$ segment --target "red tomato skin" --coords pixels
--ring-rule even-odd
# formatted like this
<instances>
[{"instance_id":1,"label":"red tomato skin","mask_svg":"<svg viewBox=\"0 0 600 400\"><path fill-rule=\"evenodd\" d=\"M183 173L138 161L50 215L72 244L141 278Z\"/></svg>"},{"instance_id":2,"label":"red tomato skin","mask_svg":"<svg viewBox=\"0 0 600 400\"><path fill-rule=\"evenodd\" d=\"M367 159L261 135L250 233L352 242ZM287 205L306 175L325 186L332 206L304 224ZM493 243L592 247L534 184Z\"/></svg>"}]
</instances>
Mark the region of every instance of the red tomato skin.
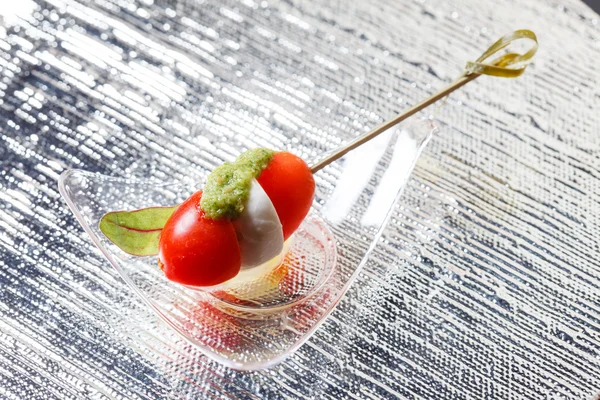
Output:
<instances>
[{"instance_id":1,"label":"red tomato skin","mask_svg":"<svg viewBox=\"0 0 600 400\"><path fill-rule=\"evenodd\" d=\"M204 213L199 207L202 191L198 191L185 200L181 205L171 216L162 230L159 245L159 261L164 273L169 280L185 285L200 286L213 286L229 280L238 274L241 266L241 257L237 237L232 223L228 219L214 220L204 217Z\"/></svg>"},{"instance_id":2,"label":"red tomato skin","mask_svg":"<svg viewBox=\"0 0 600 400\"><path fill-rule=\"evenodd\" d=\"M308 213L313 202L315 189L315 181L308 165L300 157L288 152L277 152L257 180L269 197L275 208L283 228L284 239L288 238L300 225Z\"/></svg>"}]
</instances>

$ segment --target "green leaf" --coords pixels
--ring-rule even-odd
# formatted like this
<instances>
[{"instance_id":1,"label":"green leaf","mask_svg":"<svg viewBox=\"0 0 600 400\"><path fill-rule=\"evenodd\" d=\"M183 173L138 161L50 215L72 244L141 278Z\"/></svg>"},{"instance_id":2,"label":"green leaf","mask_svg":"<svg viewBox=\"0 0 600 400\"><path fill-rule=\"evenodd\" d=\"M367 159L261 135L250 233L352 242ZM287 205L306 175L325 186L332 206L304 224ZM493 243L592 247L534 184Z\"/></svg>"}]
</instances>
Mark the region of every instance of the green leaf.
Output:
<instances>
[{"instance_id":1,"label":"green leaf","mask_svg":"<svg viewBox=\"0 0 600 400\"><path fill-rule=\"evenodd\" d=\"M168 219L179 206L171 207L154 207L131 211L120 211L110 212L104 215L100 220L99 227L102 232L108 239L122 250L129 254L139 256L149 256L158 254L159 242L160 235L163 228Z\"/></svg>"}]
</instances>

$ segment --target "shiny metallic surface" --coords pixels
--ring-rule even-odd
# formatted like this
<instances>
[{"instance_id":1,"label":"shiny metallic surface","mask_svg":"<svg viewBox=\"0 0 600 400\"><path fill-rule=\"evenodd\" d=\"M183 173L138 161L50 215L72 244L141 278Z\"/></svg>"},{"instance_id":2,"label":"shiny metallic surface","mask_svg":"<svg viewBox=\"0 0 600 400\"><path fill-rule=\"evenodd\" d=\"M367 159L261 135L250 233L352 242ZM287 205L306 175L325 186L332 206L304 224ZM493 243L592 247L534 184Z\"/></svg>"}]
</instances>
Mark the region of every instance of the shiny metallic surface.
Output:
<instances>
[{"instance_id":1,"label":"shiny metallic surface","mask_svg":"<svg viewBox=\"0 0 600 400\"><path fill-rule=\"evenodd\" d=\"M19 0L0 7L0 266L0 399L302 398L349 399L398 398L588 399L600 391L600 204L599 17L581 2L511 1L387 1L119 0L41 1ZM285 362L269 370L249 373L236 372L209 360L160 321L133 294L88 239L58 193L56 178L65 168L74 167L110 175L195 182L204 171L236 156L234 148L262 145L290 149L310 160L379 123L449 82L500 35L523 26L536 31L541 43L536 61L520 79L506 80L482 77L451 96L443 106L430 108L441 128L422 155L373 256L337 309L306 344ZM336 180L335 169L320 172L323 187Z\"/></svg>"}]
</instances>

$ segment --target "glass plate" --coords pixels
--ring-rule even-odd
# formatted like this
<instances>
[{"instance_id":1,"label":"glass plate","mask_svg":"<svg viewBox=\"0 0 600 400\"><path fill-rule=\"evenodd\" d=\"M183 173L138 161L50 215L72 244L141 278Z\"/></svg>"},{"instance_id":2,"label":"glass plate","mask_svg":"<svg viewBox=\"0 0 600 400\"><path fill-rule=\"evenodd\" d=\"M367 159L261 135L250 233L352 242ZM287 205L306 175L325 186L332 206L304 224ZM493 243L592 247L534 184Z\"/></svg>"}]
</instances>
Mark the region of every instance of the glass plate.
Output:
<instances>
[{"instance_id":1,"label":"glass plate","mask_svg":"<svg viewBox=\"0 0 600 400\"><path fill-rule=\"evenodd\" d=\"M316 174L316 198L311 213L297 232L285 262L288 268L267 282L269 290L275 290L279 297L257 304L233 301L219 292L206 292L182 286L167 280L157 266L157 257L136 257L126 254L105 238L98 228L100 218L108 211L178 204L201 186L178 183L155 184L156 182L110 177L79 170L66 170L59 179L59 189L73 213L94 242L126 282L160 318L209 357L229 367L240 370L253 370L266 368L282 361L306 341L332 311L359 273L377 242L387 221L390 210L400 195L419 155L436 128L432 120L416 119L389 130Z\"/></svg>"}]
</instances>

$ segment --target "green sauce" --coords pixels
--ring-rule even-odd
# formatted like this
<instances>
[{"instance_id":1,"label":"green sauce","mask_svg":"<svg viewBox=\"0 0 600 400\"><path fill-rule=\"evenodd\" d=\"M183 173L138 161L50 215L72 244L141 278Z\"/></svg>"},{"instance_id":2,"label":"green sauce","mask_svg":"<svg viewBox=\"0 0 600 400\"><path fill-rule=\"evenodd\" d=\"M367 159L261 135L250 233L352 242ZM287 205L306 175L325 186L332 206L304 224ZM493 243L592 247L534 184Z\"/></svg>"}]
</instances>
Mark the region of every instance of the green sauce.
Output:
<instances>
[{"instance_id":1,"label":"green sauce","mask_svg":"<svg viewBox=\"0 0 600 400\"><path fill-rule=\"evenodd\" d=\"M242 154L232 163L227 162L213 170L213 172L209 175L201 198L200 205L206 216L212 219L218 219L225 218L231 220L238 218L244 209L245 204L248 198L252 179L257 178L270 162L275 152L271 150L263 148L258 148L249 150Z\"/></svg>"}]
</instances>

